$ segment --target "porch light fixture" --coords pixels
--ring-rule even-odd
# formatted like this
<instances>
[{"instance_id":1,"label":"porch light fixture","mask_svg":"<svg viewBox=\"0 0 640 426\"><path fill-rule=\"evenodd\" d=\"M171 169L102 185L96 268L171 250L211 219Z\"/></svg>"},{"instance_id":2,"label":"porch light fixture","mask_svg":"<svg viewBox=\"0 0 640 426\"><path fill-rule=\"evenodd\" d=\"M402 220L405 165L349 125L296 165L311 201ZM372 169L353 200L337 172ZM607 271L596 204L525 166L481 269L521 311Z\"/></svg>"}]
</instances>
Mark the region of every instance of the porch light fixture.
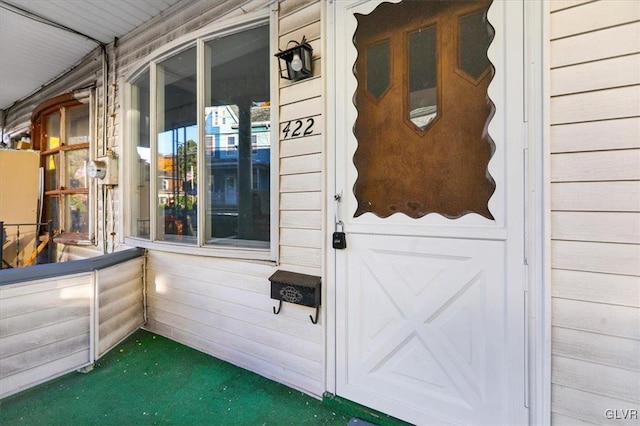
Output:
<instances>
[{"instance_id":1,"label":"porch light fixture","mask_svg":"<svg viewBox=\"0 0 640 426\"><path fill-rule=\"evenodd\" d=\"M287 79L293 81L301 80L312 76L312 56L313 50L306 40L304 35L300 43L292 40L287 45L287 49L274 55L278 58L279 68L281 78ZM292 43L296 45L289 48Z\"/></svg>"}]
</instances>

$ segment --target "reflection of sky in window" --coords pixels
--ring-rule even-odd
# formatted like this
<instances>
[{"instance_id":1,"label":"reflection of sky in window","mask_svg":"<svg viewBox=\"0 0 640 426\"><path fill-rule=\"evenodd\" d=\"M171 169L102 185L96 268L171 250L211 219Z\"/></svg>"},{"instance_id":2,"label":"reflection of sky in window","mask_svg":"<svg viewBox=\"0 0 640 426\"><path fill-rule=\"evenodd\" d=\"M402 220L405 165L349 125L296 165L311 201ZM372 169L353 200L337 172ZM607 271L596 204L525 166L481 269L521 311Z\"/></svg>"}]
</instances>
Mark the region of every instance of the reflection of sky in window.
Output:
<instances>
[{"instance_id":1,"label":"reflection of sky in window","mask_svg":"<svg viewBox=\"0 0 640 426\"><path fill-rule=\"evenodd\" d=\"M146 147L136 147L139 158L149 164L150 164L151 155L150 148Z\"/></svg>"},{"instance_id":2,"label":"reflection of sky in window","mask_svg":"<svg viewBox=\"0 0 640 426\"><path fill-rule=\"evenodd\" d=\"M174 152L173 130L169 130L158 134L158 153L163 154L173 154ZM198 134L196 125L186 127L186 140L190 140L197 141L198 139L197 134ZM176 130L177 136L177 143L185 143L184 136L184 127Z\"/></svg>"}]
</instances>

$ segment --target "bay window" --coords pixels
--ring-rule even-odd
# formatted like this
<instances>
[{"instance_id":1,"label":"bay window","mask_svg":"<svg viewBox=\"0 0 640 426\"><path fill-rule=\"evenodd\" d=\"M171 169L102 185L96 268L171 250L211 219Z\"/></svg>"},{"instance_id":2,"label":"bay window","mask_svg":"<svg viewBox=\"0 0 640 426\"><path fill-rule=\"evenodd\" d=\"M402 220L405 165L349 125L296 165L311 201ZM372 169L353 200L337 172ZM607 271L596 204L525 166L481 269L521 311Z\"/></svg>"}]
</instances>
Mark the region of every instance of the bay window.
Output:
<instances>
[{"instance_id":1,"label":"bay window","mask_svg":"<svg viewBox=\"0 0 640 426\"><path fill-rule=\"evenodd\" d=\"M261 25L221 36L199 39L179 50L151 63L129 81L129 126L131 162L130 236L156 243L167 243L198 247L217 247L265 250L270 248L271 220L271 171L270 34L268 25Z\"/></svg>"}]
</instances>

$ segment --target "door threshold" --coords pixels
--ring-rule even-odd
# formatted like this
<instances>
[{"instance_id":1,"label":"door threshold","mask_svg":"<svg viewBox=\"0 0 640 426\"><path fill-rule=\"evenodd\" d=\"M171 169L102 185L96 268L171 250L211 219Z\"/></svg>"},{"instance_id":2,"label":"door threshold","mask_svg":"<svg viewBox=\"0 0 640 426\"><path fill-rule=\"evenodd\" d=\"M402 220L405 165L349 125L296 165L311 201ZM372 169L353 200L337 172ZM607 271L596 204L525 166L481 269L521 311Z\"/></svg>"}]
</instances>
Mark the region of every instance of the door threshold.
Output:
<instances>
[{"instance_id":1,"label":"door threshold","mask_svg":"<svg viewBox=\"0 0 640 426\"><path fill-rule=\"evenodd\" d=\"M366 425L366 422L376 425L383 426L409 426L411 424L396 418L349 400L333 394L329 392L325 392L322 399L323 404L357 418L363 421L358 423L352 423L355 425L359 424Z\"/></svg>"}]
</instances>

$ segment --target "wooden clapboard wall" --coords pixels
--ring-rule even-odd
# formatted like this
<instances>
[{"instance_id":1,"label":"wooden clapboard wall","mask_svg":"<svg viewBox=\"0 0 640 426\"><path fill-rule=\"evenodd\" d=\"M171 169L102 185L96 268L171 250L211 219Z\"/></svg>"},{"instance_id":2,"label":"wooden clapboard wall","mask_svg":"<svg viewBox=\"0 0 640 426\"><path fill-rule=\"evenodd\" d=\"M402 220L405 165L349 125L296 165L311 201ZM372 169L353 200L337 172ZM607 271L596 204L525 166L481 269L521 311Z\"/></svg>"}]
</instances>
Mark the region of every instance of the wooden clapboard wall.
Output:
<instances>
[{"instance_id":1,"label":"wooden clapboard wall","mask_svg":"<svg viewBox=\"0 0 640 426\"><path fill-rule=\"evenodd\" d=\"M292 39L299 42L304 36L313 49L313 77L297 82L292 83L287 80L280 79L280 210L280 259L282 267L319 276L322 264L323 231L322 224L324 151L323 122L323 93L324 89L321 66L321 2L288 0L280 3L279 18L279 49L284 50ZM300 120L302 133L299 137L292 134ZM310 134L303 136L306 129L310 129ZM290 131L284 132L288 125Z\"/></svg>"},{"instance_id":2,"label":"wooden clapboard wall","mask_svg":"<svg viewBox=\"0 0 640 426\"><path fill-rule=\"evenodd\" d=\"M98 317L97 330L97 349L96 358L99 358L121 341L143 325L145 321L144 310L143 280L144 276L144 258L140 257L96 272Z\"/></svg>"},{"instance_id":3,"label":"wooden clapboard wall","mask_svg":"<svg viewBox=\"0 0 640 426\"><path fill-rule=\"evenodd\" d=\"M92 273L83 273L70 276L16 284L0 287L0 378L0 398L25 389L91 363L93 359L91 355L90 316L92 299L91 292Z\"/></svg>"},{"instance_id":4,"label":"wooden clapboard wall","mask_svg":"<svg viewBox=\"0 0 640 426\"><path fill-rule=\"evenodd\" d=\"M262 375L317 396L324 391L324 350L322 321L315 326L308 318L315 310L287 303L279 315L274 315L272 309L276 304L270 297L269 277L278 267L272 262L256 262L206 257L149 250L147 269L147 299L148 329ZM271 10L278 6L279 45L283 49L289 40L299 41L304 34L314 47L314 78L291 84L281 80L279 107L280 122L305 117L314 117L313 135L306 137L278 141L280 154L280 248L280 268L317 275L321 275L322 223L322 96L320 26L321 2L285 1L276 6L265 0L235 0L231 1L194 1L185 3L161 20L152 21L119 40L116 64L118 75L123 77L138 60L173 40L212 22L240 16L259 9Z\"/></svg>"},{"instance_id":5,"label":"wooden clapboard wall","mask_svg":"<svg viewBox=\"0 0 640 426\"><path fill-rule=\"evenodd\" d=\"M579 422L629 424L637 420L608 420L606 410L619 410L609 415L622 417L622 409L637 409L640 405L640 1L559 1L550 4L551 232L552 282L552 421L556 424L575 424Z\"/></svg>"}]
</instances>

